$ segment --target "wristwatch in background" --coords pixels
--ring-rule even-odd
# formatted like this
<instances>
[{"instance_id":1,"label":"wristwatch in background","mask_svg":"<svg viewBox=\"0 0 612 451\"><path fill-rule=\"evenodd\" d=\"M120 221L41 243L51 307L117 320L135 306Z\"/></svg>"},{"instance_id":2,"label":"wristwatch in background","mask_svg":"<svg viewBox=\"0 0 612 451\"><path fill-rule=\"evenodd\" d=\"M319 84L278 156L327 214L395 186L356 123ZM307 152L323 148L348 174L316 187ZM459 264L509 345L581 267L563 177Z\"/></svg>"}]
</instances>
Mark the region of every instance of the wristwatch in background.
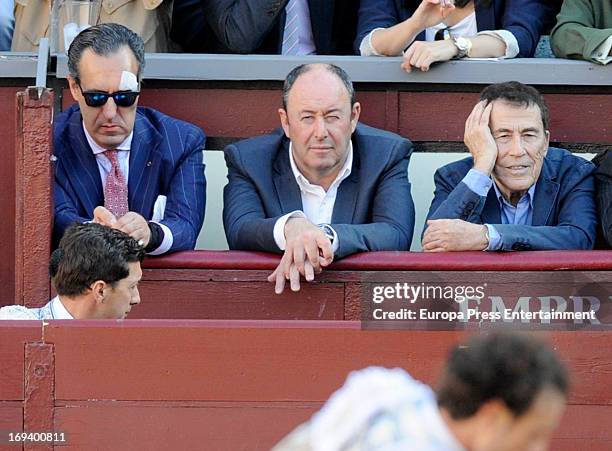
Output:
<instances>
[{"instance_id":1,"label":"wristwatch in background","mask_svg":"<svg viewBox=\"0 0 612 451\"><path fill-rule=\"evenodd\" d=\"M457 37L453 36L451 39L458 50L458 54L454 57L458 59L470 56L470 52L472 48L472 42L470 39L462 37Z\"/></svg>"}]
</instances>

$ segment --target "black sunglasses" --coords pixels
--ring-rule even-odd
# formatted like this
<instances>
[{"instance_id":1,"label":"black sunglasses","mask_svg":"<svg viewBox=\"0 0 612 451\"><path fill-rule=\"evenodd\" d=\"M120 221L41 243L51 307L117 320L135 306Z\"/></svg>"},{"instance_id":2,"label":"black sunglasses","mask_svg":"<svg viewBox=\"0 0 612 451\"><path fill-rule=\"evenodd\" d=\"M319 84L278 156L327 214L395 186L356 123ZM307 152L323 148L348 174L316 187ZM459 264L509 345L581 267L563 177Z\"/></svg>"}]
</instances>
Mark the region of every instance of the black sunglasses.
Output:
<instances>
[{"instance_id":1,"label":"black sunglasses","mask_svg":"<svg viewBox=\"0 0 612 451\"><path fill-rule=\"evenodd\" d=\"M84 92L79 81L78 85L87 105L91 107L101 107L106 104L108 98L112 97L116 105L120 107L130 107L135 103L140 93L139 91L117 91L112 93L108 93L101 91L90 91Z\"/></svg>"}]
</instances>

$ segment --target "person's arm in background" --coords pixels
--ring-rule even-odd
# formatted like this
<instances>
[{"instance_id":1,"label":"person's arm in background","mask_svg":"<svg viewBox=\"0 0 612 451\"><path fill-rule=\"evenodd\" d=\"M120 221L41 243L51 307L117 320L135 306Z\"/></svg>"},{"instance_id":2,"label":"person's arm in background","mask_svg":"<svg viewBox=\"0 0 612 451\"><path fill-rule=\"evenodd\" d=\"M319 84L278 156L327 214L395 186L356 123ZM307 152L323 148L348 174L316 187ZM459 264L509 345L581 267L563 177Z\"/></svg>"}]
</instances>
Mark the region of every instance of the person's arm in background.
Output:
<instances>
[{"instance_id":1,"label":"person's arm in background","mask_svg":"<svg viewBox=\"0 0 612 451\"><path fill-rule=\"evenodd\" d=\"M289 0L239 0L235 1L219 0L207 0L204 8L206 21L221 43L234 52L244 54L250 53L255 49L259 47L280 14L284 9Z\"/></svg>"},{"instance_id":2,"label":"person's arm in background","mask_svg":"<svg viewBox=\"0 0 612 451\"><path fill-rule=\"evenodd\" d=\"M612 4L607 0L565 0L557 19L557 23L551 33L551 47L556 56L562 58L581 59L602 64L606 64L612 61Z\"/></svg>"},{"instance_id":3,"label":"person's arm in background","mask_svg":"<svg viewBox=\"0 0 612 451\"><path fill-rule=\"evenodd\" d=\"M368 0L361 3L359 13L358 37L361 56L368 56L372 54L386 56L398 56L409 46L422 31L441 22L455 6L442 6L442 0L423 0L413 14L405 20L401 21L398 12L395 7L392 0Z\"/></svg>"},{"instance_id":4,"label":"person's arm in background","mask_svg":"<svg viewBox=\"0 0 612 451\"><path fill-rule=\"evenodd\" d=\"M0 3L0 51L10 51L14 26L14 0L2 0Z\"/></svg>"}]
</instances>

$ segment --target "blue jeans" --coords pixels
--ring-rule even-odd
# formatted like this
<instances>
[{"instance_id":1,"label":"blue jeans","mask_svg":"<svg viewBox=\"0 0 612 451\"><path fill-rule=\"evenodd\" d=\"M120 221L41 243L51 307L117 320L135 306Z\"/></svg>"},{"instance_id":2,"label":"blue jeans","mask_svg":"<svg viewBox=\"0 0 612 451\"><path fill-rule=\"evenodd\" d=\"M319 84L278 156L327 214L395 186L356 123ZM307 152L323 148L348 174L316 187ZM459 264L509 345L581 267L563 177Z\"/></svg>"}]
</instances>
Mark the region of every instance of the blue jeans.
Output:
<instances>
[{"instance_id":1,"label":"blue jeans","mask_svg":"<svg viewBox=\"0 0 612 451\"><path fill-rule=\"evenodd\" d=\"M14 26L14 0L0 0L0 51L10 51Z\"/></svg>"}]
</instances>

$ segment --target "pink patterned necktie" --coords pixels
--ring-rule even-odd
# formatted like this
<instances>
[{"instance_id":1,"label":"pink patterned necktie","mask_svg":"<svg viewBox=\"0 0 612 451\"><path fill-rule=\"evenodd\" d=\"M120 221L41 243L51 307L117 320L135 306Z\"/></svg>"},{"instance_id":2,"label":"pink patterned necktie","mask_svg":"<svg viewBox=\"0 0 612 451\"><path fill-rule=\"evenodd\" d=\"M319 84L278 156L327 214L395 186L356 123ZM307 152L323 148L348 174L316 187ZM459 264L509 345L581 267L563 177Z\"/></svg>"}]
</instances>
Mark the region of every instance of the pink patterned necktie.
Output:
<instances>
[{"instance_id":1,"label":"pink patterned necktie","mask_svg":"<svg viewBox=\"0 0 612 451\"><path fill-rule=\"evenodd\" d=\"M124 176L121 171L118 163L117 152L116 150L108 150L103 153L109 160L112 166L110 171L107 176L104 187L104 204L105 208L115 215L116 219L123 216L129 211L128 206L128 188Z\"/></svg>"}]
</instances>

